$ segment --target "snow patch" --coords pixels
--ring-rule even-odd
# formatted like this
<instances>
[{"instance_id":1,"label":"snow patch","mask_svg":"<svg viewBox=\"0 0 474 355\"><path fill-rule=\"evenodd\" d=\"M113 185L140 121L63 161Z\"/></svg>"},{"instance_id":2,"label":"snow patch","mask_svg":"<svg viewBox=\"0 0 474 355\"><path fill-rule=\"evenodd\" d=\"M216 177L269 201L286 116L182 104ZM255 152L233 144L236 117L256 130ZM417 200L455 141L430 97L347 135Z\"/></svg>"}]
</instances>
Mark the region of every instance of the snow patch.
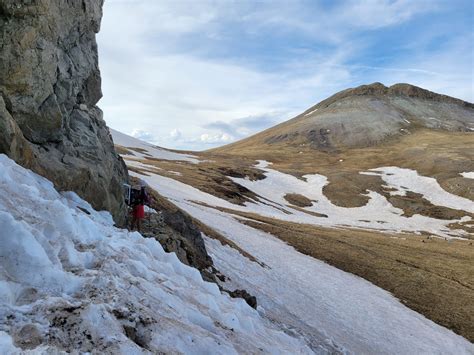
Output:
<instances>
[{"instance_id":1,"label":"snow patch","mask_svg":"<svg viewBox=\"0 0 474 355\"><path fill-rule=\"evenodd\" d=\"M257 164L254 166L257 168L264 169L271 165L272 165L272 163L265 160L257 160Z\"/></svg>"},{"instance_id":2,"label":"snow patch","mask_svg":"<svg viewBox=\"0 0 474 355\"><path fill-rule=\"evenodd\" d=\"M158 212L154 209L146 205L145 204L144 209L145 213L156 214L158 214Z\"/></svg>"},{"instance_id":3,"label":"snow patch","mask_svg":"<svg viewBox=\"0 0 474 355\"><path fill-rule=\"evenodd\" d=\"M414 170L395 167L380 167L382 168L371 169L371 171L380 173L381 178L385 181L388 187L395 189L396 190L389 193L392 195L398 195L405 196L407 190L412 192L421 194L426 199L435 205L461 210L474 213L474 202L468 199L449 193L440 186L436 179L431 177L421 176Z\"/></svg>"},{"instance_id":4,"label":"snow patch","mask_svg":"<svg viewBox=\"0 0 474 355\"><path fill-rule=\"evenodd\" d=\"M138 148L145 151L144 153L140 151L133 150L133 155L124 155L124 157L131 157L143 159L151 156L157 159L167 160L174 161L184 161L196 164L198 164L200 161L196 156L192 155L173 152L156 146L142 141L133 137L127 135L116 130L110 129L113 139L114 143L118 145L122 146L126 148Z\"/></svg>"},{"instance_id":5,"label":"snow patch","mask_svg":"<svg viewBox=\"0 0 474 355\"><path fill-rule=\"evenodd\" d=\"M311 353L303 340L287 335L251 308L241 299L233 299L221 293L215 284L204 282L197 270L181 263L174 253L167 254L156 240L142 237L139 233L115 228L110 214L96 211L87 203L71 192L60 194L53 187L51 182L19 166L1 153L0 161L0 266L0 353L20 353L21 349L15 347L12 338L24 325L33 325L38 331L38 336L45 345L34 349L35 354L58 353L62 346L69 346L68 351L126 354L147 352L156 353L212 353L221 354L254 353Z\"/></svg>"},{"instance_id":6,"label":"snow patch","mask_svg":"<svg viewBox=\"0 0 474 355\"><path fill-rule=\"evenodd\" d=\"M305 114L304 116L308 116L316 112L317 111L319 110L317 108Z\"/></svg>"},{"instance_id":7,"label":"snow patch","mask_svg":"<svg viewBox=\"0 0 474 355\"><path fill-rule=\"evenodd\" d=\"M466 178L473 179L474 179L474 172L463 172L461 173L460 174L460 175Z\"/></svg>"},{"instance_id":8,"label":"snow patch","mask_svg":"<svg viewBox=\"0 0 474 355\"><path fill-rule=\"evenodd\" d=\"M227 208L239 211L256 213L262 216L279 219L285 221L332 227L343 227L348 225L356 228L373 229L390 232L400 232L404 231L415 232L423 231L450 239L455 235L462 237L468 233L462 230L452 230L447 226L456 220L441 220L416 214L410 217L403 216L403 211L391 205L385 197L373 191L368 191L367 195L369 200L365 206L353 208L341 207L333 204L323 193L324 186L329 182L325 176L316 174L302 176L304 180L295 177L269 168L270 163L261 159L256 166L265 172L266 179L252 181L247 178L238 178L230 177L233 181L245 187L261 197L252 202L246 202L244 206L233 204L227 201L201 191L193 187L170 178L155 174L148 176L139 176L131 171L131 175L138 176L167 197L173 200L181 200L201 202L211 206ZM302 211L290 207L283 196L291 193L303 195L312 201L312 206L306 207ZM383 176L383 171L370 171L363 174ZM309 213L305 213L304 210L329 216L327 218L315 216ZM468 221L472 218L465 216L459 222Z\"/></svg>"}]
</instances>

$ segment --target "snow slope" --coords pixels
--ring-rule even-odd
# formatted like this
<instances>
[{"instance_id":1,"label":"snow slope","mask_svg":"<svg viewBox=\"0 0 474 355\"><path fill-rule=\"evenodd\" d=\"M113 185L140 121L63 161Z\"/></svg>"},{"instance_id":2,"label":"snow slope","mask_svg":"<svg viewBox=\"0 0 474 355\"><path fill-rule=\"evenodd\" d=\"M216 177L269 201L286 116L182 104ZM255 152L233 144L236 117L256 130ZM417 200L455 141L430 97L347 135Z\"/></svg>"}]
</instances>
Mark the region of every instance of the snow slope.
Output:
<instances>
[{"instance_id":1,"label":"snow slope","mask_svg":"<svg viewBox=\"0 0 474 355\"><path fill-rule=\"evenodd\" d=\"M196 164L199 163L199 159L195 156L187 154L183 154L170 151L145 142L112 129L110 129L114 143L118 145L122 146L126 148L138 148L147 152L145 153L133 150L133 155L124 155L124 157L133 157L143 159L147 157L152 157L158 159L176 161L185 161Z\"/></svg>"},{"instance_id":2,"label":"snow slope","mask_svg":"<svg viewBox=\"0 0 474 355\"><path fill-rule=\"evenodd\" d=\"M362 279L304 255L272 236L242 224L233 216L195 202L204 202L208 205L286 215L277 209L267 205L260 204L237 206L177 181L158 175L144 176L132 173L142 179L185 211L221 233L269 267L264 267L244 257L236 251L206 237L206 245L218 269L231 278L228 284L232 287L243 287L255 294L267 317L304 336L315 351L338 351L346 349L351 352L369 354L474 354L474 346L465 339L438 325L406 307L387 292ZM258 194L273 193L273 201L279 197L284 180L288 186L306 183L298 179L292 180L287 176L283 177L277 172L266 169L267 178L256 182L245 181L247 187L253 187ZM267 184L256 188L258 183Z\"/></svg>"},{"instance_id":3,"label":"snow slope","mask_svg":"<svg viewBox=\"0 0 474 355\"><path fill-rule=\"evenodd\" d=\"M233 299L220 293L215 284L204 282L198 271L179 262L175 254L164 252L158 241L143 238L140 234L115 228L109 213L95 211L74 193L59 194L47 180L17 165L4 155L0 155L0 323L0 354L20 353L20 347L35 348L35 354L48 354L63 350L113 354L172 353L206 354L211 353L231 354L240 353L310 353L304 342L281 331L251 308L241 299Z\"/></svg>"}]
</instances>

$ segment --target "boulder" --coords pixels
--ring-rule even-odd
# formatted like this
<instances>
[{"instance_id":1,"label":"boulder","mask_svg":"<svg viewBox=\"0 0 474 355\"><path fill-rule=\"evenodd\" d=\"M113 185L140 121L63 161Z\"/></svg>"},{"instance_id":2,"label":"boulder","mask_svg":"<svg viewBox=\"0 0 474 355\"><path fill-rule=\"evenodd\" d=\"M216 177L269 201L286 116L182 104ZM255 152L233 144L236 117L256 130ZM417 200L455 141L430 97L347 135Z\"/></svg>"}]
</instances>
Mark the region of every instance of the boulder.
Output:
<instances>
[{"instance_id":1,"label":"boulder","mask_svg":"<svg viewBox=\"0 0 474 355\"><path fill-rule=\"evenodd\" d=\"M246 290L242 290L239 289L232 291L227 291L232 298L240 298L244 299L249 306L255 309L257 308L257 301L256 297L249 294Z\"/></svg>"}]
</instances>

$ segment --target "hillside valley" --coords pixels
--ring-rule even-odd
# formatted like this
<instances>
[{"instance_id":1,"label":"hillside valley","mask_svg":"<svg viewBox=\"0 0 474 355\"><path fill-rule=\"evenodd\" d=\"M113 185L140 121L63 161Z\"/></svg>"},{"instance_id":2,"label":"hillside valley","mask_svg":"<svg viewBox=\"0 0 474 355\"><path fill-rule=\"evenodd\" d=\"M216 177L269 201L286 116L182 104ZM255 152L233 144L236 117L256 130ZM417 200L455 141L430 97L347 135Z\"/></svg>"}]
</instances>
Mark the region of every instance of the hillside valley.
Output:
<instances>
[{"instance_id":1,"label":"hillside valley","mask_svg":"<svg viewBox=\"0 0 474 355\"><path fill-rule=\"evenodd\" d=\"M277 10L283 3L209 2L171 2L0 0L0 267L0 355L94 354L474 354L474 104L405 83L386 86L378 82L338 92L289 120L231 144L204 151L178 151L157 146L108 127L107 122L137 136L150 138L158 126L162 137L197 145L229 140L230 135L205 133L200 141L186 140L188 134L221 129L224 116L238 135L264 127L278 111L298 106L298 98L353 82L362 83L351 71L380 70L378 66L349 67L330 64L332 82L323 90L324 68L304 65L305 49L334 47L305 32L298 21L294 39L288 40L290 22L275 31L273 20L256 20L257 7L288 19L313 2L287 3L289 12ZM382 27L398 28L406 19L384 18L386 11L377 10L378 16L362 16L386 19ZM445 92L464 92L446 76ZM439 75L424 69L407 71L412 74ZM231 118L268 110L268 115ZM335 56L318 52L317 58L328 60ZM380 4L400 10L396 1ZM244 34L253 40L236 39L235 33ZM407 70L383 70L400 75ZM298 64L288 62L297 52ZM340 11L329 11L330 17L338 17ZM111 15L102 23L103 11Z\"/></svg>"},{"instance_id":2,"label":"hillside valley","mask_svg":"<svg viewBox=\"0 0 474 355\"><path fill-rule=\"evenodd\" d=\"M217 268L225 273L233 286L243 287L255 294L272 319L291 325L317 343L325 336L317 333L326 328L330 334L337 329L346 329L333 340L339 346L359 351L382 352L361 340L364 327L352 330L348 319L343 325L335 321L340 315L340 305L323 293L314 299L308 295L286 295L291 304L279 304L270 290L274 285L264 288L228 260L234 251L237 264L251 262L242 249L260 263L270 267L258 271L264 274L276 268L290 278L285 288L301 290L302 285L320 284L322 275L303 272L297 277L293 270L296 251L363 278L390 292L403 304L472 341L474 337L473 270L474 209L473 192L474 111L472 104L404 84L388 88L375 84L339 93L308 110L294 119L242 141L205 152L182 152L165 150L112 130L114 141L131 174L144 182L209 228L205 241ZM285 136L288 126L292 130L312 131L327 127L331 150L314 143L312 135L301 137L301 133ZM387 118L384 111L364 116L365 105L373 106L379 100L398 103ZM304 318L297 304L315 303L314 319L303 324L296 320ZM337 114L343 129L332 134L332 114ZM345 138L359 135L378 136L372 140L355 139L344 145ZM353 305L354 290L345 290L342 300ZM357 323L373 326L379 321L361 316ZM331 107L331 116L326 112L318 116L316 108ZM439 111L439 123L433 126L430 116ZM381 125L391 128L382 134L377 120L386 121ZM282 246L278 258L273 243ZM267 247L272 250L268 255L263 252ZM345 114L338 112L343 104Z\"/></svg>"}]
</instances>

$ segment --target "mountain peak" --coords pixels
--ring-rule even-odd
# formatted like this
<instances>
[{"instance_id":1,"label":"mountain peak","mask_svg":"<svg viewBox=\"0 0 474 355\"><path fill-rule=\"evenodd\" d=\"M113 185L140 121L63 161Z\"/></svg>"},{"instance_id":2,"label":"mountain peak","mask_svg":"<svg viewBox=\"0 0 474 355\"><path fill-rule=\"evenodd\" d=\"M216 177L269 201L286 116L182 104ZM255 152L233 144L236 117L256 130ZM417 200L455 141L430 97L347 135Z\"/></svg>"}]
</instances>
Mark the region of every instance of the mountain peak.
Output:
<instances>
[{"instance_id":1,"label":"mountain peak","mask_svg":"<svg viewBox=\"0 0 474 355\"><path fill-rule=\"evenodd\" d=\"M377 82L368 85L364 85L339 92L315 105L296 117L248 138L220 149L220 151L228 151L237 147L250 146L267 146L277 144L288 144L298 147L308 146L317 150L329 152L341 151L347 149L381 145L392 138L400 138L406 135L415 134L417 130L424 129L448 132L465 132L472 133L474 129L474 104L405 83L399 83L388 87Z\"/></svg>"},{"instance_id":2,"label":"mountain peak","mask_svg":"<svg viewBox=\"0 0 474 355\"><path fill-rule=\"evenodd\" d=\"M436 93L408 83L398 83L388 87L379 82L373 82L375 83L362 85L354 88L350 88L339 92L322 101L308 110L308 111L313 110L316 108L324 108L338 101L348 97L357 96L391 97L395 97L397 96L411 98L416 98L426 100L431 100L437 102L441 102L457 104L466 107L474 108L474 104L455 98L449 96Z\"/></svg>"}]
</instances>

